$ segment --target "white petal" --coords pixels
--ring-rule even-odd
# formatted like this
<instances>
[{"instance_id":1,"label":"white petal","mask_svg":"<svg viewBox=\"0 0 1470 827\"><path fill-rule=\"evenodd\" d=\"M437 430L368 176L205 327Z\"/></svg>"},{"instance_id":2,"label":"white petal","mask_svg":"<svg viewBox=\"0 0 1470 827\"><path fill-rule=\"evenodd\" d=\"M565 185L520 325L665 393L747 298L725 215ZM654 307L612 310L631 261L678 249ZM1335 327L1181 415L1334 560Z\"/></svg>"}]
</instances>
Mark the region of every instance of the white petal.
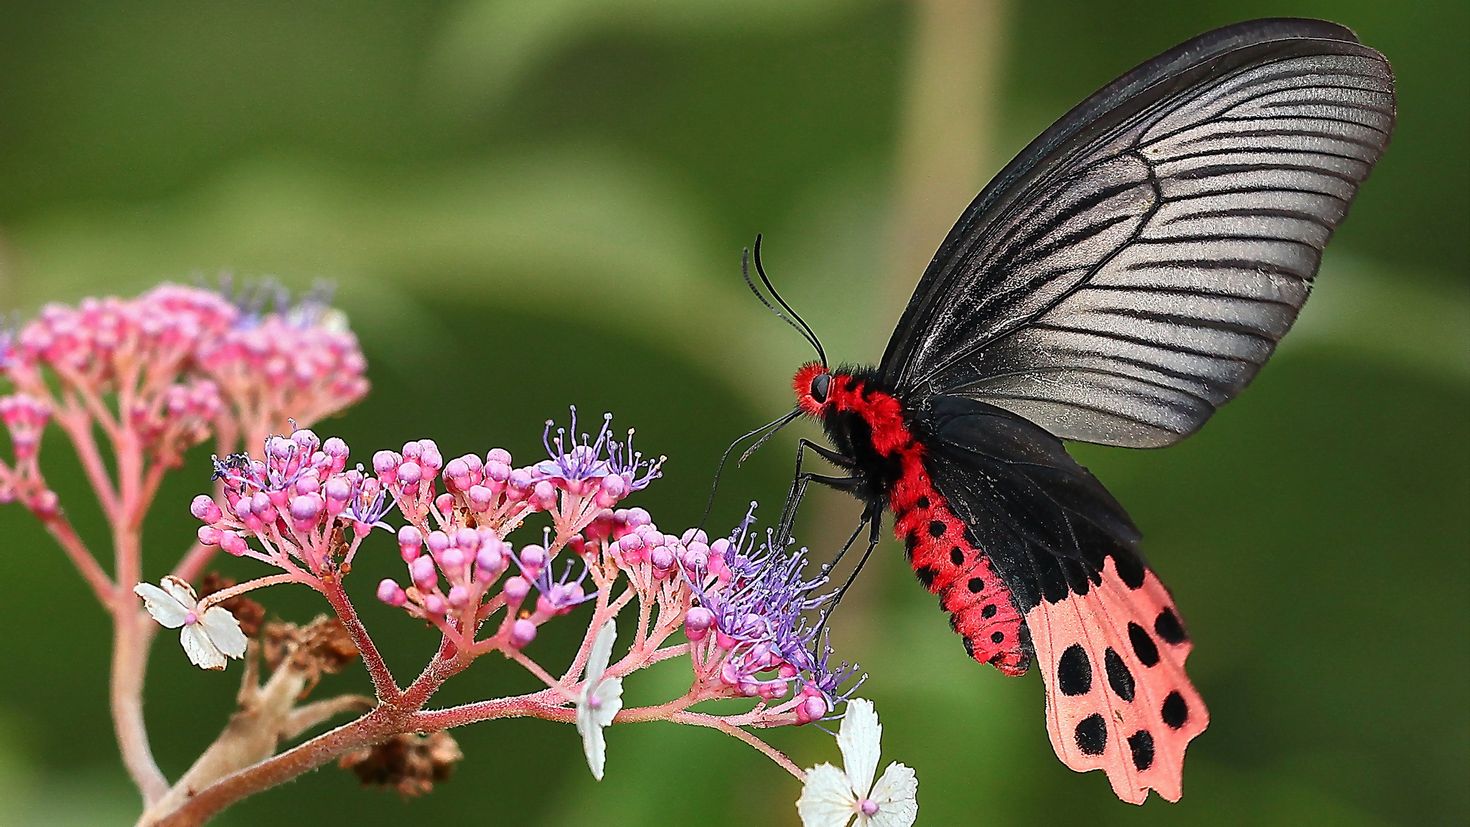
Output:
<instances>
[{"instance_id":1,"label":"white petal","mask_svg":"<svg viewBox=\"0 0 1470 827\"><path fill-rule=\"evenodd\" d=\"M845 774L830 764L823 763L808 771L802 793L797 802L797 809L804 827L847 827L855 813L856 801Z\"/></svg>"},{"instance_id":2,"label":"white petal","mask_svg":"<svg viewBox=\"0 0 1470 827\"><path fill-rule=\"evenodd\" d=\"M159 623L167 628L178 628L184 624L190 610L163 589L148 583L140 583L133 588L135 593L144 600L145 610Z\"/></svg>"},{"instance_id":3,"label":"white petal","mask_svg":"<svg viewBox=\"0 0 1470 827\"><path fill-rule=\"evenodd\" d=\"M602 780L605 766L605 741L601 726L596 720L596 711L585 705L585 694L583 701L578 703L576 711L576 727L582 737L585 755L590 769L595 779Z\"/></svg>"},{"instance_id":4,"label":"white petal","mask_svg":"<svg viewBox=\"0 0 1470 827\"><path fill-rule=\"evenodd\" d=\"M614 621L609 620L599 630L591 648L587 665L585 678L588 684L596 683L608 666L616 636L616 629Z\"/></svg>"},{"instance_id":5,"label":"white petal","mask_svg":"<svg viewBox=\"0 0 1470 827\"><path fill-rule=\"evenodd\" d=\"M216 606L208 609L204 614L200 622L215 646L226 655L235 658L243 658L247 645L247 639L237 620L228 610Z\"/></svg>"},{"instance_id":6,"label":"white petal","mask_svg":"<svg viewBox=\"0 0 1470 827\"><path fill-rule=\"evenodd\" d=\"M176 600L189 610L195 609L197 605L197 596L192 586L187 582L171 575L163 578L161 582L162 587Z\"/></svg>"},{"instance_id":7,"label":"white petal","mask_svg":"<svg viewBox=\"0 0 1470 827\"><path fill-rule=\"evenodd\" d=\"M871 701L863 699L853 699L848 704L846 713L837 737L838 746L843 756L845 769L853 791L864 797L871 788L880 753L881 727Z\"/></svg>"},{"instance_id":8,"label":"white petal","mask_svg":"<svg viewBox=\"0 0 1470 827\"><path fill-rule=\"evenodd\" d=\"M226 657L213 643L204 629L196 623L184 627L181 632L181 643L191 662L203 669L222 670L226 664Z\"/></svg>"},{"instance_id":9,"label":"white petal","mask_svg":"<svg viewBox=\"0 0 1470 827\"><path fill-rule=\"evenodd\" d=\"M592 690L589 698L597 701L596 707L590 710L599 726L606 726L612 723L615 716L622 708L622 694L623 690L621 678L613 678L601 682Z\"/></svg>"},{"instance_id":10,"label":"white petal","mask_svg":"<svg viewBox=\"0 0 1470 827\"><path fill-rule=\"evenodd\" d=\"M867 822L874 827L908 827L916 822L917 814L917 779L912 769L900 763L890 764L874 786L869 798L878 805L878 810Z\"/></svg>"}]
</instances>

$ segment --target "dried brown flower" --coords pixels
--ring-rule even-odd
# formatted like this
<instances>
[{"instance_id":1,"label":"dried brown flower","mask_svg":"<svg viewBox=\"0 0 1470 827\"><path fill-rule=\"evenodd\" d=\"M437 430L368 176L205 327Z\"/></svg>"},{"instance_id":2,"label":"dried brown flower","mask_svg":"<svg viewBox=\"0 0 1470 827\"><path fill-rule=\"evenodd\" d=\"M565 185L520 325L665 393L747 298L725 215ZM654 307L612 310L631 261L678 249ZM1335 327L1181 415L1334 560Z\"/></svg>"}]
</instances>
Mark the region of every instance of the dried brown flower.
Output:
<instances>
[{"instance_id":1,"label":"dried brown flower","mask_svg":"<svg viewBox=\"0 0 1470 827\"><path fill-rule=\"evenodd\" d=\"M396 735L379 744L347 753L339 759L339 766L353 772L365 786L374 786L395 789L401 796L412 797L429 793L435 784L447 780L463 755L455 739L443 731L424 735L405 733Z\"/></svg>"}]
</instances>

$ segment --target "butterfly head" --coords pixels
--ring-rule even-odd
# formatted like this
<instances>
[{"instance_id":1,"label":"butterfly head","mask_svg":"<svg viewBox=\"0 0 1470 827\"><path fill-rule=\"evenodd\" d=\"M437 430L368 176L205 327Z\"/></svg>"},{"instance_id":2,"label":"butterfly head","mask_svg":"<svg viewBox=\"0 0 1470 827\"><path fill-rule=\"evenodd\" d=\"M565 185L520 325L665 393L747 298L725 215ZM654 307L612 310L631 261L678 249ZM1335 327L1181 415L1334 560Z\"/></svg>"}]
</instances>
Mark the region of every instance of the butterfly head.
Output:
<instances>
[{"instance_id":1,"label":"butterfly head","mask_svg":"<svg viewBox=\"0 0 1470 827\"><path fill-rule=\"evenodd\" d=\"M799 407L808 415L820 417L829 401L832 389L833 376L828 367L820 362L810 362L800 366L793 379L793 387Z\"/></svg>"}]
</instances>

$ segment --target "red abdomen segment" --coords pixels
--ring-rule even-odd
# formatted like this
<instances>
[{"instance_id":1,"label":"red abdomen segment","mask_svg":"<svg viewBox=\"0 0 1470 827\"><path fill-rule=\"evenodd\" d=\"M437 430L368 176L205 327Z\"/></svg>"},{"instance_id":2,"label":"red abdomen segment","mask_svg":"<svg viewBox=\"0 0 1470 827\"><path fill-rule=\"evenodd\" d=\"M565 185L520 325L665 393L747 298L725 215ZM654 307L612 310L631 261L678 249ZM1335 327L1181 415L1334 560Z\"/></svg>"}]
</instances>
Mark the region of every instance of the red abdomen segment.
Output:
<instances>
[{"instance_id":1,"label":"red abdomen segment","mask_svg":"<svg viewBox=\"0 0 1470 827\"><path fill-rule=\"evenodd\" d=\"M924 463L924 447L909 430L899 401L891 395L864 385L850 375L834 374L828 402L840 410L861 415L871 430L874 451L890 462L897 460L900 476L889 492L889 506L895 517L895 533L906 545L909 560L921 582L940 599L941 607L951 614L951 625L963 638L967 652L978 662L989 663L1007 675L1025 674L1030 661L1022 642L1023 621L1008 589L997 574L986 554L969 539L971 535L934 486Z\"/></svg>"}]
</instances>

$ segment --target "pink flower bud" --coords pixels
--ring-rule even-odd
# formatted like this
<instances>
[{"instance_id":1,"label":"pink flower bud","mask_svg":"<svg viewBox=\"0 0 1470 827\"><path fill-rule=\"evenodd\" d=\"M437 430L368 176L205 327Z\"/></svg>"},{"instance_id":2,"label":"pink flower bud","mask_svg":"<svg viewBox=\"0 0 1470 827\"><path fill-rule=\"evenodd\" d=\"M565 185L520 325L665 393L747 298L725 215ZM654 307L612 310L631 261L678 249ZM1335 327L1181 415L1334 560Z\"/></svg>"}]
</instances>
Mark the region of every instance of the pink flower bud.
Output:
<instances>
[{"instance_id":1,"label":"pink flower bud","mask_svg":"<svg viewBox=\"0 0 1470 827\"><path fill-rule=\"evenodd\" d=\"M432 615L441 616L447 613L448 609L448 605L445 599L437 594L431 594L424 597L424 607L426 612Z\"/></svg>"},{"instance_id":2,"label":"pink flower bud","mask_svg":"<svg viewBox=\"0 0 1470 827\"><path fill-rule=\"evenodd\" d=\"M333 476L325 483L324 490L326 498L331 501L343 502L349 499L352 493L352 486L344 476Z\"/></svg>"},{"instance_id":3,"label":"pink flower bud","mask_svg":"<svg viewBox=\"0 0 1470 827\"><path fill-rule=\"evenodd\" d=\"M313 523L321 513L324 507L323 499L313 493L292 498L289 509L292 518L299 523Z\"/></svg>"},{"instance_id":4,"label":"pink flower bud","mask_svg":"<svg viewBox=\"0 0 1470 827\"><path fill-rule=\"evenodd\" d=\"M529 581L524 577L517 575L507 579L502 588L503 593L508 604L513 606L521 603L529 592L531 587Z\"/></svg>"},{"instance_id":5,"label":"pink flower bud","mask_svg":"<svg viewBox=\"0 0 1470 827\"><path fill-rule=\"evenodd\" d=\"M482 485L474 485L469 488L467 496L471 510L480 513L488 511L493 500L494 494L490 489Z\"/></svg>"},{"instance_id":6,"label":"pink flower bud","mask_svg":"<svg viewBox=\"0 0 1470 827\"><path fill-rule=\"evenodd\" d=\"M403 459L395 452L383 450L375 453L373 460L373 466L375 473L387 483L391 483L396 478L396 472Z\"/></svg>"},{"instance_id":7,"label":"pink flower bud","mask_svg":"<svg viewBox=\"0 0 1470 827\"><path fill-rule=\"evenodd\" d=\"M534 484L531 490L530 501L533 507L539 510L546 511L552 510L556 506L557 494L556 487L548 481L543 480Z\"/></svg>"},{"instance_id":8,"label":"pink flower bud","mask_svg":"<svg viewBox=\"0 0 1470 827\"><path fill-rule=\"evenodd\" d=\"M465 563L466 558L464 552L456 547L449 547L438 555L438 562L448 576L455 576L460 573Z\"/></svg>"},{"instance_id":9,"label":"pink flower bud","mask_svg":"<svg viewBox=\"0 0 1470 827\"><path fill-rule=\"evenodd\" d=\"M435 498L435 505L441 514L448 515L452 513L455 504L455 500L453 495L449 493L444 493Z\"/></svg>"},{"instance_id":10,"label":"pink flower bud","mask_svg":"<svg viewBox=\"0 0 1470 827\"><path fill-rule=\"evenodd\" d=\"M701 606L696 606L687 610L685 618L685 633L689 640L697 642L705 638L710 628L714 625L715 617L709 609Z\"/></svg>"},{"instance_id":11,"label":"pink flower bud","mask_svg":"<svg viewBox=\"0 0 1470 827\"><path fill-rule=\"evenodd\" d=\"M519 618L512 624L509 639L510 644L516 648L522 648L530 643L536 637L537 627L533 622L525 618Z\"/></svg>"},{"instance_id":12,"label":"pink flower bud","mask_svg":"<svg viewBox=\"0 0 1470 827\"><path fill-rule=\"evenodd\" d=\"M826 701L819 695L809 695L798 704L795 711L799 723L804 724L822 719L829 711Z\"/></svg>"},{"instance_id":13,"label":"pink flower bud","mask_svg":"<svg viewBox=\"0 0 1470 827\"><path fill-rule=\"evenodd\" d=\"M422 540L421 535L417 528L411 525L407 525L400 528L397 537L401 555L405 562L411 562L419 556Z\"/></svg>"},{"instance_id":14,"label":"pink flower bud","mask_svg":"<svg viewBox=\"0 0 1470 827\"><path fill-rule=\"evenodd\" d=\"M505 563L504 556L497 548L485 547L480 550L476 559L476 577L484 583L494 579L504 569Z\"/></svg>"},{"instance_id":15,"label":"pink flower bud","mask_svg":"<svg viewBox=\"0 0 1470 827\"><path fill-rule=\"evenodd\" d=\"M377 590L377 596L379 600L388 605L396 607L401 607L407 604L407 594L397 583L390 579L383 579L379 584Z\"/></svg>"},{"instance_id":16,"label":"pink flower bud","mask_svg":"<svg viewBox=\"0 0 1470 827\"><path fill-rule=\"evenodd\" d=\"M222 511L210 495L200 494L191 501L190 512L195 518L207 523L216 523L223 518Z\"/></svg>"},{"instance_id":17,"label":"pink flower bud","mask_svg":"<svg viewBox=\"0 0 1470 827\"><path fill-rule=\"evenodd\" d=\"M423 470L419 464L411 460L406 460L397 467L397 479L405 486L410 487L415 485L420 482L424 475Z\"/></svg>"},{"instance_id":18,"label":"pink flower bud","mask_svg":"<svg viewBox=\"0 0 1470 827\"><path fill-rule=\"evenodd\" d=\"M426 591L434 588L437 583L437 572L433 560L425 555L412 560L409 566L409 571L415 584L422 590Z\"/></svg>"},{"instance_id":19,"label":"pink flower bud","mask_svg":"<svg viewBox=\"0 0 1470 827\"><path fill-rule=\"evenodd\" d=\"M235 532L221 532L218 539L220 547L226 552L234 556L243 556L248 550L248 545L243 537L239 534Z\"/></svg>"},{"instance_id":20,"label":"pink flower bud","mask_svg":"<svg viewBox=\"0 0 1470 827\"><path fill-rule=\"evenodd\" d=\"M455 535L454 540L454 544L459 548L471 554L478 550L481 540L479 532L475 529L466 527L458 530Z\"/></svg>"},{"instance_id":21,"label":"pink flower bud","mask_svg":"<svg viewBox=\"0 0 1470 827\"><path fill-rule=\"evenodd\" d=\"M470 601L470 591L463 586L457 585L450 589L448 596L448 603L453 607L457 609L463 609Z\"/></svg>"},{"instance_id":22,"label":"pink flower bud","mask_svg":"<svg viewBox=\"0 0 1470 827\"><path fill-rule=\"evenodd\" d=\"M539 545L531 544L523 547L520 553L519 558L522 567L526 572L527 576L534 577L548 563L548 556L546 550Z\"/></svg>"}]
</instances>

